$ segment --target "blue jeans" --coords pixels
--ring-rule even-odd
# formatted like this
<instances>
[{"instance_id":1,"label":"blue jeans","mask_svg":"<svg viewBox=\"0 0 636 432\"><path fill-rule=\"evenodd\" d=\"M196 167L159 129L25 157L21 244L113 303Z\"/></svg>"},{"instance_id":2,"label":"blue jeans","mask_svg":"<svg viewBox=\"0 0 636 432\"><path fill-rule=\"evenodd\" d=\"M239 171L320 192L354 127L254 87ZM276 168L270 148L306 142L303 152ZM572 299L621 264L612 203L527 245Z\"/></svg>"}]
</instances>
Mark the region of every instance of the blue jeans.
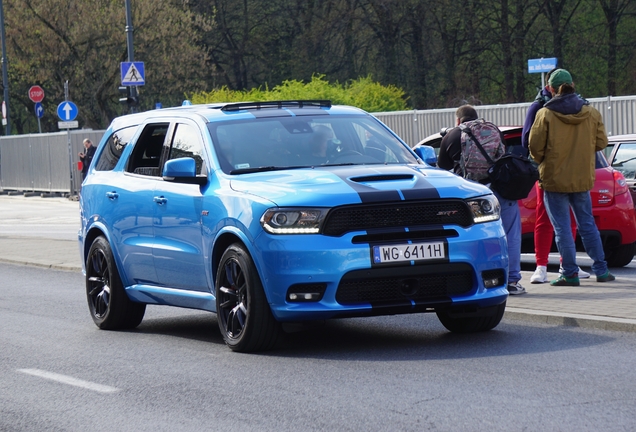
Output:
<instances>
[{"instance_id":1,"label":"blue jeans","mask_svg":"<svg viewBox=\"0 0 636 432\"><path fill-rule=\"evenodd\" d=\"M504 199L500 195L492 191L499 201L501 208L501 219L506 235L509 259L508 279L508 283L513 283L518 282L521 278L520 268L521 248L521 224L519 207L517 201Z\"/></svg>"},{"instance_id":2,"label":"blue jeans","mask_svg":"<svg viewBox=\"0 0 636 432\"><path fill-rule=\"evenodd\" d=\"M562 259L563 272L565 276L571 277L579 271L576 262L576 250L571 228L570 215L570 208L572 209L583 244L588 255L593 261L592 270L597 276L604 275L608 270L600 235L593 218L590 191L574 193L561 193L544 191L544 202L549 217L555 230L555 240Z\"/></svg>"}]
</instances>

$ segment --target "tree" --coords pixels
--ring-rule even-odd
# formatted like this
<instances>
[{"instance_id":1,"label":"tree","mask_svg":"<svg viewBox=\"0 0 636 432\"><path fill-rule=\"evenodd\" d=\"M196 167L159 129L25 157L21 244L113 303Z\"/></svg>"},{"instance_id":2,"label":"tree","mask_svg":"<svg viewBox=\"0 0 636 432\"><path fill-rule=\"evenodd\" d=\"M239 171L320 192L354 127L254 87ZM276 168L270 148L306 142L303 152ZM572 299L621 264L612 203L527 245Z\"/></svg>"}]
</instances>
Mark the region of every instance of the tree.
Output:
<instances>
[{"instance_id":1,"label":"tree","mask_svg":"<svg viewBox=\"0 0 636 432\"><path fill-rule=\"evenodd\" d=\"M636 14L636 3L632 0L599 0L600 5L604 13L606 19L608 32L607 59L607 91L609 95L616 95L617 73L617 61L619 45L618 42L618 33L619 23L625 14ZM633 46L633 38L632 40L632 48Z\"/></svg>"},{"instance_id":2,"label":"tree","mask_svg":"<svg viewBox=\"0 0 636 432\"><path fill-rule=\"evenodd\" d=\"M6 28L10 63L12 100L21 104L31 113L32 105L26 98L28 87L37 83L45 89L46 97L44 105L47 114L43 120L46 130L57 130L57 119L54 114L56 105L64 100L64 83L68 80L70 91L69 98L78 105L80 125L92 128L104 128L120 111L118 89L120 81L120 62L127 60L124 3L107 0L86 1L72 0L13 0L5 3ZM198 19L186 10L177 8L169 0L160 0L152 2L135 2L133 6L133 24L135 32L135 58L146 61L146 85L139 90L146 105L160 94L170 100L181 99L186 89L202 85L204 55L196 46L196 37L189 24ZM28 122L19 123L18 133L29 132L24 129Z\"/></svg>"}]
</instances>

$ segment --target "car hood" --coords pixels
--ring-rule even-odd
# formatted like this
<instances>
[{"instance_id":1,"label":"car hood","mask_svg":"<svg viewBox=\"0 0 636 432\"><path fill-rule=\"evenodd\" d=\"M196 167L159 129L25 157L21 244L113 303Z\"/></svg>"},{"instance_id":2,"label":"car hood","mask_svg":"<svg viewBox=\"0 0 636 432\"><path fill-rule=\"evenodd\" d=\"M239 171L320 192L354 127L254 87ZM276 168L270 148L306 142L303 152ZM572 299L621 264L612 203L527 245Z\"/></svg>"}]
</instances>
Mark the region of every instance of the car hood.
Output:
<instances>
[{"instance_id":1,"label":"car hood","mask_svg":"<svg viewBox=\"0 0 636 432\"><path fill-rule=\"evenodd\" d=\"M327 167L288 170L246 174L231 180L231 187L235 191L254 195L269 200L282 207L287 205L302 206L332 206L361 203L388 202L446 198L457 198L464 199L491 193L488 188L478 183L467 181L447 171L422 165L363 165L357 166Z\"/></svg>"}]
</instances>

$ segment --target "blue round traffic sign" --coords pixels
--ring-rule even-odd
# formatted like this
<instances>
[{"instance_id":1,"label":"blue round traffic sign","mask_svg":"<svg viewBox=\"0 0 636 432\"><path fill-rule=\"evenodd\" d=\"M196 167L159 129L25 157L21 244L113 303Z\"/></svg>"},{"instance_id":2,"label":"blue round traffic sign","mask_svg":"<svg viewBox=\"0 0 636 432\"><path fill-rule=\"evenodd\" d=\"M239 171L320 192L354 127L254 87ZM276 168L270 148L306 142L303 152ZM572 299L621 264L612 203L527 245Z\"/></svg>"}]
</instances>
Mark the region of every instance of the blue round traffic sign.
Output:
<instances>
[{"instance_id":1,"label":"blue round traffic sign","mask_svg":"<svg viewBox=\"0 0 636 432\"><path fill-rule=\"evenodd\" d=\"M44 111L44 109L41 103L40 102L36 102L34 108L36 116L38 119L43 117Z\"/></svg>"},{"instance_id":2,"label":"blue round traffic sign","mask_svg":"<svg viewBox=\"0 0 636 432\"><path fill-rule=\"evenodd\" d=\"M58 105L57 110L57 114L61 121L74 121L78 114L78 108L73 102L69 101L64 101Z\"/></svg>"}]
</instances>

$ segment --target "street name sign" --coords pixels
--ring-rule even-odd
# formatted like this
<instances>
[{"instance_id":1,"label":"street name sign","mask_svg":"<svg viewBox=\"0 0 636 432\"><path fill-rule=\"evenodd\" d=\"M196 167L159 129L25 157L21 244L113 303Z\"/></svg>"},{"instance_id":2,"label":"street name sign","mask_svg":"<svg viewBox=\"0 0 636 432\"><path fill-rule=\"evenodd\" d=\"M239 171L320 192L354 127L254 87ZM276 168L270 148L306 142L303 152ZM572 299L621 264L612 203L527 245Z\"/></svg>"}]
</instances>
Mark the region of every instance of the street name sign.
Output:
<instances>
[{"instance_id":1,"label":"street name sign","mask_svg":"<svg viewBox=\"0 0 636 432\"><path fill-rule=\"evenodd\" d=\"M538 59L528 59L528 73L543 73L548 72L557 67L557 58L542 58Z\"/></svg>"}]
</instances>

